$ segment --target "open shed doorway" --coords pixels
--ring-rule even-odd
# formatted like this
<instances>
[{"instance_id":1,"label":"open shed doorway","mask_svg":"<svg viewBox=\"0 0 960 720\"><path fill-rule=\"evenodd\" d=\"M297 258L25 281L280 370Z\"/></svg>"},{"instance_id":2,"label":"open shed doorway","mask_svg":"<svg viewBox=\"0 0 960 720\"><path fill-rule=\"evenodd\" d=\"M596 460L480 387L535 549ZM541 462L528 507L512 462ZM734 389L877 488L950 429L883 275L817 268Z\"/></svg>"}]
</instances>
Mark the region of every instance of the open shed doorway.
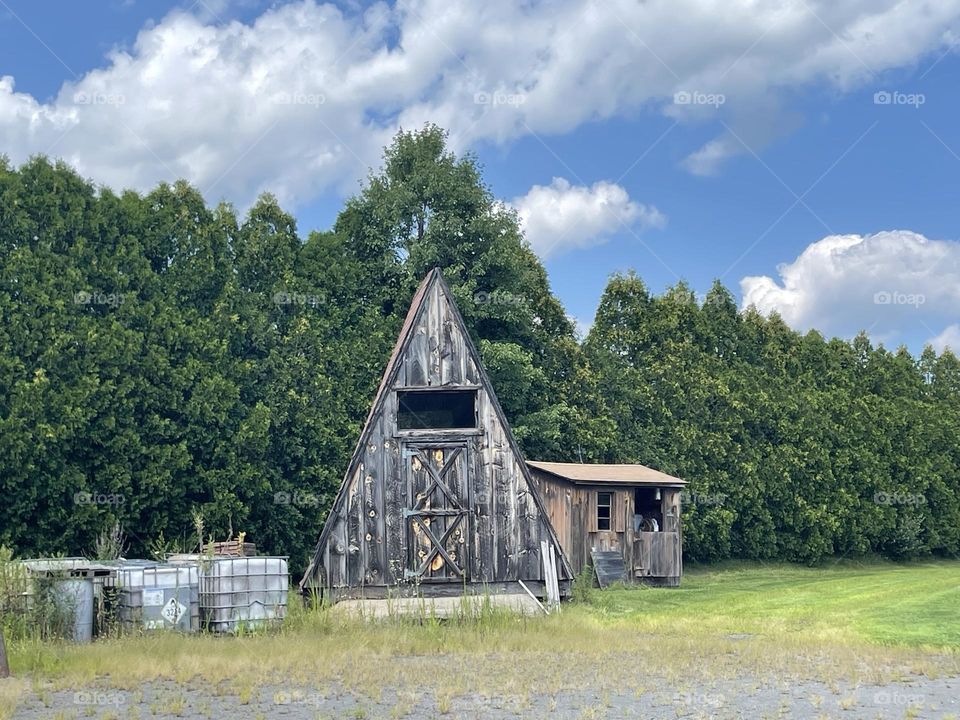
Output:
<instances>
[{"instance_id":1,"label":"open shed doorway","mask_svg":"<svg viewBox=\"0 0 960 720\"><path fill-rule=\"evenodd\" d=\"M664 526L662 495L660 488L636 488L634 492L634 532L658 532L663 530Z\"/></svg>"}]
</instances>

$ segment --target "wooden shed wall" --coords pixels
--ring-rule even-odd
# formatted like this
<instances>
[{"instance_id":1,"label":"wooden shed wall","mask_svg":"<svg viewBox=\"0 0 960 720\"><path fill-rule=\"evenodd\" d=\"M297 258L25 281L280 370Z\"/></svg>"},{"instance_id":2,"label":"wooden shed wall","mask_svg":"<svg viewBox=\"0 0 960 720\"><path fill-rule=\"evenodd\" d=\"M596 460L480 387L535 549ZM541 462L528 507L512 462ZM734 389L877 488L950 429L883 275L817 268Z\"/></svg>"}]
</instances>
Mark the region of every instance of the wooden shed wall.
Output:
<instances>
[{"instance_id":1,"label":"wooden shed wall","mask_svg":"<svg viewBox=\"0 0 960 720\"><path fill-rule=\"evenodd\" d=\"M642 577L650 579L665 578L672 584L678 584L682 569L682 534L679 521L680 513L680 490L675 488L662 488L665 513L663 532L636 533L633 528L635 488L606 485L584 485L532 468L533 477L539 488L545 507L575 573L579 573L591 560L591 550L613 550L622 553L627 571L633 578L634 569L643 568ZM600 491L612 493L611 516L611 529L606 531L599 530L597 524L597 495Z\"/></svg>"},{"instance_id":2,"label":"wooden shed wall","mask_svg":"<svg viewBox=\"0 0 960 720\"><path fill-rule=\"evenodd\" d=\"M471 509L466 553L467 583L487 583L493 591L521 579L536 589L542 579L541 540L556 546L561 581L571 579L560 562L562 545L555 543L548 515L541 512L527 479L526 465L513 449L508 430L494 398L457 313L445 296L445 288L438 282L427 289L421 313L410 328L410 338L397 359L394 376L368 422L341 492L328 518L307 585L341 589L340 596L353 595L358 587L369 597L404 582L410 551L404 509L408 501L402 454L404 444L423 443L431 446L465 442L470 477L465 502ZM441 387L445 389L476 388L478 425L476 430L397 430L397 389Z\"/></svg>"},{"instance_id":3,"label":"wooden shed wall","mask_svg":"<svg viewBox=\"0 0 960 720\"><path fill-rule=\"evenodd\" d=\"M533 476L539 487L544 504L574 570L578 574L590 561L592 548L623 551L626 567L632 567L632 555L633 489L621 490L603 486L585 486L533 469ZM598 492L612 492L611 517L611 531L600 531L597 526L597 509L596 500Z\"/></svg>"}]
</instances>

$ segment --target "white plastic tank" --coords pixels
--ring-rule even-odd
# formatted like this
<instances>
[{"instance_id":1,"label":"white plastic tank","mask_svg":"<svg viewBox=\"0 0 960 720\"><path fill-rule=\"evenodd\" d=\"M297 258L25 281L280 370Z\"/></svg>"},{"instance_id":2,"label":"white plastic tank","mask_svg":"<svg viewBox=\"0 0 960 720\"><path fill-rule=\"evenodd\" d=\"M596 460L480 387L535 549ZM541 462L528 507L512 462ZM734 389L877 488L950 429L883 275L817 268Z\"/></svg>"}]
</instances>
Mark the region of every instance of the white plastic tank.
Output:
<instances>
[{"instance_id":1,"label":"white plastic tank","mask_svg":"<svg viewBox=\"0 0 960 720\"><path fill-rule=\"evenodd\" d=\"M123 560L118 564L116 585L119 591L118 614L121 624L129 629L140 628L147 630L165 629L192 632L199 630L200 621L199 602L199 572L196 565L188 564L159 563L142 560Z\"/></svg>"},{"instance_id":2,"label":"white plastic tank","mask_svg":"<svg viewBox=\"0 0 960 720\"><path fill-rule=\"evenodd\" d=\"M241 629L260 627L268 624L281 623L286 614L289 577L287 558L259 556L247 557L232 557L218 556L211 558L204 557L200 561L200 605L203 625L214 632L235 632Z\"/></svg>"}]
</instances>

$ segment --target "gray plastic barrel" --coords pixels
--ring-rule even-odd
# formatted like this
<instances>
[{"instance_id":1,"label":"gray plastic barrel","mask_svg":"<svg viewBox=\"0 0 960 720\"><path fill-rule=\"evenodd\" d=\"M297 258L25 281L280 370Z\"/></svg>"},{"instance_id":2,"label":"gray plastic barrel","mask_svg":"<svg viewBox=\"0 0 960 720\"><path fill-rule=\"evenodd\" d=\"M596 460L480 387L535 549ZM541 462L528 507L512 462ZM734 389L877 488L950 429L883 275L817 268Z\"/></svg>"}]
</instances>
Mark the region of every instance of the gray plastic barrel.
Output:
<instances>
[{"instance_id":1,"label":"gray plastic barrel","mask_svg":"<svg viewBox=\"0 0 960 720\"><path fill-rule=\"evenodd\" d=\"M86 643L92 641L93 633L94 603L94 586L91 578L76 578L57 581L55 585L56 601L61 610L72 619L72 638L75 642Z\"/></svg>"},{"instance_id":2,"label":"gray plastic barrel","mask_svg":"<svg viewBox=\"0 0 960 720\"><path fill-rule=\"evenodd\" d=\"M204 626L215 632L235 632L242 628L252 628L281 623L286 613L289 576L286 557L253 556L249 557L223 557L205 558L200 561L200 576L201 590L200 597L201 613Z\"/></svg>"}]
</instances>

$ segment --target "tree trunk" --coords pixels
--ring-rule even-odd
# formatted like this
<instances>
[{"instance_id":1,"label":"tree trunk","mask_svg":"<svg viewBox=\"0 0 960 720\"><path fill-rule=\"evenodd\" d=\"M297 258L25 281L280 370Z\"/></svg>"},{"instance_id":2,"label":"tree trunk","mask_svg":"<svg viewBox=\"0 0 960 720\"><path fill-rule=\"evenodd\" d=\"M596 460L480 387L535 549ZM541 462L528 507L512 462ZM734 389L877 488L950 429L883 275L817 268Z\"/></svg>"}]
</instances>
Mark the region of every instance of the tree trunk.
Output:
<instances>
[{"instance_id":1,"label":"tree trunk","mask_svg":"<svg viewBox=\"0 0 960 720\"><path fill-rule=\"evenodd\" d=\"M4 637L2 628L0 628L0 678L4 678L9 677L10 673L7 658Z\"/></svg>"}]
</instances>

